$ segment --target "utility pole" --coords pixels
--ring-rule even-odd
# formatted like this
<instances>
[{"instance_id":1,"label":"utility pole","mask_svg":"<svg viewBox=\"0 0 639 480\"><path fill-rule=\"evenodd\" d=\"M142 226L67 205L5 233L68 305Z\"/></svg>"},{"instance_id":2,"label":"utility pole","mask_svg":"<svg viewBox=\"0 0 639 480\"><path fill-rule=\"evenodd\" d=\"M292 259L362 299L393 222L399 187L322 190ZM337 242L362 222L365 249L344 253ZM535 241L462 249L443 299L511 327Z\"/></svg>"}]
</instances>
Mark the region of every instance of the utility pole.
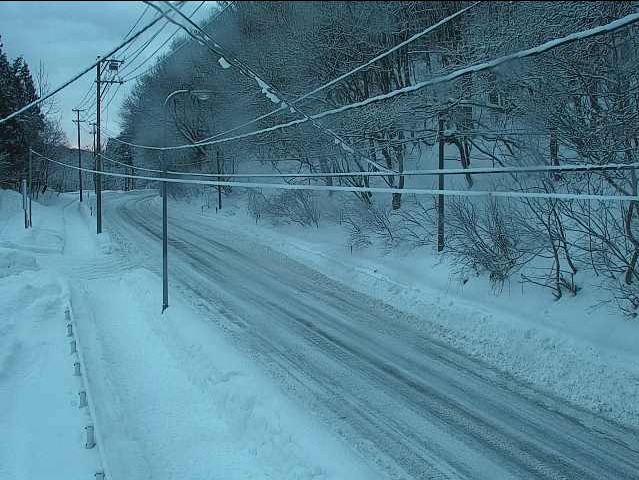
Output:
<instances>
[{"instance_id":1,"label":"utility pole","mask_svg":"<svg viewBox=\"0 0 639 480\"><path fill-rule=\"evenodd\" d=\"M25 229L29 229L28 218L28 210L27 187L27 180L23 178L21 181L21 188L23 203L24 219L24 223Z\"/></svg>"},{"instance_id":2,"label":"utility pole","mask_svg":"<svg viewBox=\"0 0 639 480\"><path fill-rule=\"evenodd\" d=\"M77 115L77 119L72 121L77 124L77 135L78 157L78 167L80 168L79 172L79 201L82 202L83 200L83 194L82 171L81 151L80 136L80 123L86 121L81 121L79 117L81 111L86 111L79 109L72 109Z\"/></svg>"},{"instance_id":3,"label":"utility pole","mask_svg":"<svg viewBox=\"0 0 639 480\"><path fill-rule=\"evenodd\" d=\"M101 195L102 185L100 172L102 168L101 155L101 123L100 119L101 111L101 84L122 84L122 81L110 80L102 80L101 76L102 72L102 65L105 64L110 71L118 71L119 65L124 62L121 60L105 59L101 61L99 55L96 67L96 96L97 100L96 123L95 163L97 172L96 177L96 209L97 213L96 220L96 226L97 234L102 234L102 208Z\"/></svg>"},{"instance_id":4,"label":"utility pole","mask_svg":"<svg viewBox=\"0 0 639 480\"><path fill-rule=\"evenodd\" d=\"M100 140L100 124L101 102L101 61L98 61L96 68L96 95L97 101L96 124L96 139L94 151L95 159L95 170L97 171L95 181L96 205L96 233L101 235L102 229L101 195L101 176L99 173L101 170L101 159L100 155L101 151Z\"/></svg>"},{"instance_id":5,"label":"utility pole","mask_svg":"<svg viewBox=\"0 0 639 480\"><path fill-rule=\"evenodd\" d=\"M32 151L29 147L29 161L28 184L29 182L28 188L29 196L28 201L29 215L29 219L28 223L30 228L32 228Z\"/></svg>"},{"instance_id":6,"label":"utility pole","mask_svg":"<svg viewBox=\"0 0 639 480\"><path fill-rule=\"evenodd\" d=\"M222 210L222 202L221 185L217 185L218 195L218 210ZM218 174L222 173L221 168L220 158L221 154L219 149L218 148L216 156L217 164L217 172ZM218 177L218 181L222 181L223 179L222 177Z\"/></svg>"},{"instance_id":7,"label":"utility pole","mask_svg":"<svg viewBox=\"0 0 639 480\"><path fill-rule=\"evenodd\" d=\"M96 163L96 156L95 152L96 142L96 124L92 121L90 124L92 128L91 135L92 133L93 140L92 149L94 162L93 163L93 168L95 171ZM94 184L94 193L95 195L96 178L97 176L94 172L93 176ZM93 211L92 207L91 209L91 213Z\"/></svg>"},{"instance_id":8,"label":"utility pole","mask_svg":"<svg viewBox=\"0 0 639 480\"><path fill-rule=\"evenodd\" d=\"M444 250L444 194L438 194L437 209L438 214L437 227L437 232L438 236L437 241L437 251L440 252ZM445 147L444 130L444 118L441 112L438 119L438 132L439 148L438 169L443 170L444 168L444 151ZM438 173L438 189L443 192L444 189L444 173Z\"/></svg>"},{"instance_id":9,"label":"utility pole","mask_svg":"<svg viewBox=\"0 0 639 480\"><path fill-rule=\"evenodd\" d=\"M90 123L90 124L92 127L92 131L91 131L93 138L93 148L94 158L95 156L96 135L96 124L94 123ZM95 168L95 163L94 165ZM95 162L95 158L94 161Z\"/></svg>"}]
</instances>

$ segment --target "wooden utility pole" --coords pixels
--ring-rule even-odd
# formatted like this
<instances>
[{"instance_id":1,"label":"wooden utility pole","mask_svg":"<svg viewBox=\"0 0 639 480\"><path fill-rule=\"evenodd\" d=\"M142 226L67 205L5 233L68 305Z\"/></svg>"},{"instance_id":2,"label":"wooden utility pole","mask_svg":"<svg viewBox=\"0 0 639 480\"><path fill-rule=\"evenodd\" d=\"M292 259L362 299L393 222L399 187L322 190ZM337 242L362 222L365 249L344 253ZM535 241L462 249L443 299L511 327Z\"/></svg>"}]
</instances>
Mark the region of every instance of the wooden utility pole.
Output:
<instances>
[{"instance_id":1,"label":"wooden utility pole","mask_svg":"<svg viewBox=\"0 0 639 480\"><path fill-rule=\"evenodd\" d=\"M83 200L83 190L82 167L81 154L80 123L86 121L82 120L82 122L79 117L81 111L85 111L80 109L72 109L77 115L77 119L72 121L77 124L77 139L78 157L79 177L79 201L82 202Z\"/></svg>"},{"instance_id":2,"label":"wooden utility pole","mask_svg":"<svg viewBox=\"0 0 639 480\"><path fill-rule=\"evenodd\" d=\"M444 194L438 194L437 209L438 214L437 227L437 248L438 252L443 251L444 247ZM438 169L443 170L444 168L444 152L445 148L444 129L444 118L441 112L438 119L438 132L439 148ZM438 189L443 192L444 189L444 174L440 173L438 176Z\"/></svg>"}]
</instances>

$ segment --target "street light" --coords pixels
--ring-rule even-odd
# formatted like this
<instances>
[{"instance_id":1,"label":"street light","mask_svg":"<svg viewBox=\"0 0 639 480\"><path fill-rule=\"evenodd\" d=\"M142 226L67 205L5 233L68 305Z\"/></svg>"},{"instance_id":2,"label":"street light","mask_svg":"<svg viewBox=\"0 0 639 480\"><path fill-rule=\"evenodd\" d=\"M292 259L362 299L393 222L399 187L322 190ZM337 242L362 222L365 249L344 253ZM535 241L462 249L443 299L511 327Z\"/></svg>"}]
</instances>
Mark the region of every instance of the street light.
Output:
<instances>
[{"instance_id":1,"label":"street light","mask_svg":"<svg viewBox=\"0 0 639 480\"><path fill-rule=\"evenodd\" d=\"M167 183L165 180L162 184L163 210L163 295L162 314L168 307L168 236L167 193ZM180 94L189 94L201 101L206 101L210 99L213 92L209 90L203 90L199 89L195 90L182 89L174 91L167 96L164 102L163 115L163 129L164 147L166 147L167 137L167 106L170 99ZM161 150L161 161L163 174L163 178L167 178L167 166L165 150Z\"/></svg>"},{"instance_id":2,"label":"street light","mask_svg":"<svg viewBox=\"0 0 639 480\"><path fill-rule=\"evenodd\" d=\"M208 90L192 90L191 93L193 95L201 101L207 101L210 99L212 91Z\"/></svg>"}]
</instances>

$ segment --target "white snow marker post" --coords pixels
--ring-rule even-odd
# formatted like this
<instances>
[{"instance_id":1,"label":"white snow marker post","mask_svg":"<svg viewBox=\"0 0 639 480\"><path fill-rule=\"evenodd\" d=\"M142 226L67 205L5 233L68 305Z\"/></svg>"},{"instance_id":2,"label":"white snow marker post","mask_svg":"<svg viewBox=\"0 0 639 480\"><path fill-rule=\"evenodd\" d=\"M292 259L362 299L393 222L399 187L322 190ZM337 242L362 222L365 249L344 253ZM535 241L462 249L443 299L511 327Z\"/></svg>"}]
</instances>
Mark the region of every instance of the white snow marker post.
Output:
<instances>
[{"instance_id":1,"label":"white snow marker post","mask_svg":"<svg viewBox=\"0 0 639 480\"><path fill-rule=\"evenodd\" d=\"M94 448L95 446L94 429L93 425L89 425L85 427L86 435L86 441L85 448L90 449Z\"/></svg>"}]
</instances>

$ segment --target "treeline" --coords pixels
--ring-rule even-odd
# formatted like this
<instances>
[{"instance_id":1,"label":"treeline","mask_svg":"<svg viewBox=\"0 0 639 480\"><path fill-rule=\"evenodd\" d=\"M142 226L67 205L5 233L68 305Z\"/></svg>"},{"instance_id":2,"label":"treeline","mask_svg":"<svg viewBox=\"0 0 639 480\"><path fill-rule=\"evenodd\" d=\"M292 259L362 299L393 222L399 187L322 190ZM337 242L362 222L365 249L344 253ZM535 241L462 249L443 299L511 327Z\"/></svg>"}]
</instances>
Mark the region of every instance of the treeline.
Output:
<instances>
[{"instance_id":1,"label":"treeline","mask_svg":"<svg viewBox=\"0 0 639 480\"><path fill-rule=\"evenodd\" d=\"M639 150L639 39L637 27L633 26L589 38L483 72L320 118L321 129L308 122L251 137L170 153L172 168L219 173L238 171L355 172L385 167L396 173L370 179L364 176L320 177L309 182L324 185L412 187L435 187L436 178L401 176L406 169L436 167L439 142L444 144L446 169L456 167L636 163ZM639 207L638 202L536 199L486 201L446 197L446 248L467 270L485 272L498 288L517 273L519 279L548 287L556 297L579 291L579 271L599 277L630 314L638 307ZM467 2L235 2L205 27L214 39L283 92L287 103L369 60L471 3ZM308 114L327 112L559 37L602 25L637 11L636 2L483 2L440 28L340 82L295 105ZM195 41L180 41L148 74L140 78L123 107L122 139L137 144L172 145L192 143L241 125L276 108L262 87ZM329 202L352 228L351 243L357 246L379 242L389 248L399 244L428 245L436 243L435 198L391 194L354 193ZM637 195L637 177L633 169L600 172L446 176L446 188L575 194ZM250 209L259 217L277 216L313 226L319 222L317 194L251 194ZM296 119L300 116L287 109L225 135L236 135ZM158 167L158 152L122 146L128 164ZM183 94L163 108L166 96L176 89L212 90L209 100ZM355 155L340 147L323 129L330 129L347 140Z\"/></svg>"},{"instance_id":2,"label":"treeline","mask_svg":"<svg viewBox=\"0 0 639 480\"><path fill-rule=\"evenodd\" d=\"M5 187L16 186L24 176L26 171L29 146L39 143L45 124L44 117L39 108L35 108L21 116L16 117L4 124L0 128L0 178ZM11 61L3 50L0 36L0 118L10 114L37 98L36 88L29 67L21 56Z\"/></svg>"},{"instance_id":3,"label":"treeline","mask_svg":"<svg viewBox=\"0 0 639 480\"><path fill-rule=\"evenodd\" d=\"M22 178L27 178L29 161L29 149L32 148L46 155L63 151L67 139L55 118L57 107L54 101L49 101L9 120L0 126L0 187L18 189ZM0 119L5 117L42 96L48 88L47 76L42 65L39 65L34 77L29 66L21 55L11 61L4 51L0 36ZM34 157L32 168L33 184L35 193L44 192L48 187L52 171L57 169L51 168L50 163Z\"/></svg>"}]
</instances>

